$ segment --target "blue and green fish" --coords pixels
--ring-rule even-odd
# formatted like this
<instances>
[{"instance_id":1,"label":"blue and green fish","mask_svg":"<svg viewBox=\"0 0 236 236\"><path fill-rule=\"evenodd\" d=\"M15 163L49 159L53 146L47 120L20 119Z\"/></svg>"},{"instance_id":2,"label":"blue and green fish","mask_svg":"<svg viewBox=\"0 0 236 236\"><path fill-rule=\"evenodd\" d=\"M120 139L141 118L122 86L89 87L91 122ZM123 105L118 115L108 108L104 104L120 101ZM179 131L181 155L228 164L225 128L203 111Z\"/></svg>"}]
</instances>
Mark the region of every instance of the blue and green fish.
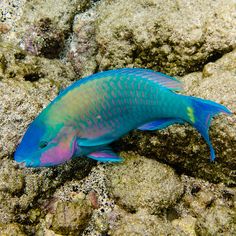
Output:
<instances>
[{"instance_id":1,"label":"blue and green fish","mask_svg":"<svg viewBox=\"0 0 236 236\"><path fill-rule=\"evenodd\" d=\"M125 68L97 73L82 79L74 83L63 91L38 115L28 128L23 138L14 155L15 160L28 167L54 166L65 162L75 157L85 156L103 162L118 162L123 161L121 157L112 151L108 145L134 129L147 130L159 130L176 123L182 124L186 122L190 124L198 130L209 146L211 155L211 160L215 160L215 153L209 137L208 131L212 117L221 112L228 114L232 113L227 108L215 102L194 97L182 95L174 92L182 89L182 84L177 80L164 74L147 69L129 68Z\"/></svg>"}]
</instances>

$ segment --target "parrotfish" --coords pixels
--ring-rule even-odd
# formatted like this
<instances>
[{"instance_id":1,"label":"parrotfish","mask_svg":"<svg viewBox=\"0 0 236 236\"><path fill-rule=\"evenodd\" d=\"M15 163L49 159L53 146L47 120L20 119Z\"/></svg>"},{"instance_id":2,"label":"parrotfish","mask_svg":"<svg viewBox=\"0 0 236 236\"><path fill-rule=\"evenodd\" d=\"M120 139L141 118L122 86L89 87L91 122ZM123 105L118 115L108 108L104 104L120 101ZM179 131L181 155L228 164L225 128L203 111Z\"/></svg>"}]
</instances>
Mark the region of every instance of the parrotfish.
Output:
<instances>
[{"instance_id":1,"label":"parrotfish","mask_svg":"<svg viewBox=\"0 0 236 236\"><path fill-rule=\"evenodd\" d=\"M86 156L101 162L121 162L123 159L110 148L109 144L126 134L133 129L146 130L159 130L176 123L182 124L187 122L198 130L209 146L211 155L211 160L215 160L215 153L209 137L208 131L212 117L221 112L228 114L232 113L226 107L212 101L190 96L186 96L175 92L182 89L182 83L176 79L164 74L147 69L131 68L122 68L124 69L111 70L97 73L79 80L68 87L59 94L35 119L29 126L23 138L14 155L15 160L25 166L30 167L52 166L61 164L73 158L77 157Z\"/></svg>"}]
</instances>

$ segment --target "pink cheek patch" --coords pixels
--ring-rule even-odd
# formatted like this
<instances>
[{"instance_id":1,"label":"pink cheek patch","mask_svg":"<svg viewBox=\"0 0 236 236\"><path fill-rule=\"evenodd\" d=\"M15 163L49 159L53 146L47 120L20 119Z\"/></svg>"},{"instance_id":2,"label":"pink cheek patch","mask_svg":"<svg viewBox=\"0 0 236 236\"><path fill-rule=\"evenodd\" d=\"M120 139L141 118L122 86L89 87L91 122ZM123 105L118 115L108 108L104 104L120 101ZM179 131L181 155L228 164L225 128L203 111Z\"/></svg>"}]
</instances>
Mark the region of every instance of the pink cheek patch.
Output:
<instances>
[{"instance_id":1,"label":"pink cheek patch","mask_svg":"<svg viewBox=\"0 0 236 236\"><path fill-rule=\"evenodd\" d=\"M66 150L64 150L59 147L56 147L49 150L42 154L41 160L41 164L44 165L51 164L55 165L60 164L70 159L70 155L68 155L68 151Z\"/></svg>"},{"instance_id":2,"label":"pink cheek patch","mask_svg":"<svg viewBox=\"0 0 236 236\"><path fill-rule=\"evenodd\" d=\"M76 139L74 138L71 142L59 143L58 145L51 148L42 153L40 161L42 166L50 164L52 165L56 165L61 164L71 159L74 153L76 146ZM72 144L70 143L73 142Z\"/></svg>"}]
</instances>

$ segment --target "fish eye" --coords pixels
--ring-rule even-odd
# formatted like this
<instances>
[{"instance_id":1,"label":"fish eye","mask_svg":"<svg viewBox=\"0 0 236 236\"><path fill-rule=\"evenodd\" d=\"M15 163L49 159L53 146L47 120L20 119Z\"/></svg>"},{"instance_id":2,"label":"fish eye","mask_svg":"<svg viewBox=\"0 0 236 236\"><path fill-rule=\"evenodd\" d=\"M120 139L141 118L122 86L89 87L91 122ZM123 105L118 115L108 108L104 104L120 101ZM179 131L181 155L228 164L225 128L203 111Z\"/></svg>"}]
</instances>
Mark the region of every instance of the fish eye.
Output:
<instances>
[{"instance_id":1,"label":"fish eye","mask_svg":"<svg viewBox=\"0 0 236 236\"><path fill-rule=\"evenodd\" d=\"M40 141L39 146L41 149L45 148L48 144L48 142L46 141Z\"/></svg>"}]
</instances>

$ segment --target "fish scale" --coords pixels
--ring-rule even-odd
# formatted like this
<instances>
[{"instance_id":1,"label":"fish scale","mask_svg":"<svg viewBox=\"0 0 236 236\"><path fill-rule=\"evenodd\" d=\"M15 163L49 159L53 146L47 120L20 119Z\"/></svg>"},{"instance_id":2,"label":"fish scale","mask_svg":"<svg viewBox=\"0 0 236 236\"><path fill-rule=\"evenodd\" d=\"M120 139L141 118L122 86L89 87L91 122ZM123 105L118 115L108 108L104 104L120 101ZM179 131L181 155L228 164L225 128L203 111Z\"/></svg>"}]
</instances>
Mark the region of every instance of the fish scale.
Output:
<instances>
[{"instance_id":1,"label":"fish scale","mask_svg":"<svg viewBox=\"0 0 236 236\"><path fill-rule=\"evenodd\" d=\"M107 112L104 120L109 123L109 120L113 119L116 115L118 118L115 124L119 126L122 122L124 122L128 125L130 118L126 112L126 120L124 116L124 111L127 110L127 109L124 110L124 107L134 107L139 104L134 104L133 98L131 93L128 91L129 87L126 78L120 77L122 78L119 78L120 85L126 89L124 95L122 90L119 87L121 86L116 86L114 89L116 93L117 97L116 99L119 99L118 103L119 105L114 107L113 112L118 110L119 111L122 107L123 109L119 112L115 112L115 114L110 114L110 118ZM105 104L104 102L103 106L99 106L100 108L100 112L98 108L97 110L97 114L95 114L96 110L92 109L91 110L90 117L95 117L101 113L101 112L105 113L111 109L109 101L109 97L110 83L114 82L110 77L109 82L105 81L105 82L101 81L101 84L97 83L97 91L105 96L104 101L105 99ZM95 99L96 99L97 103L99 103L99 101L96 96L92 97L91 97L89 102L93 105L91 107L87 104L87 107L94 108L93 104ZM107 127L106 122L104 125L102 119L96 121L92 119L95 125L100 122L105 128ZM95 129L99 126L90 126L90 129ZM84 91L89 92L91 91L86 91L86 88L84 88ZM119 113L123 115L119 117L119 114ZM144 109L146 107L143 107L143 111ZM87 86L89 87L89 83ZM127 131L122 131L125 132Z\"/></svg>"},{"instance_id":2,"label":"fish scale","mask_svg":"<svg viewBox=\"0 0 236 236\"><path fill-rule=\"evenodd\" d=\"M122 158L115 154L108 145L133 129L148 130L155 130L162 129L170 125L177 123L182 124L187 122L196 128L201 134L210 147L211 157L214 161L215 155L208 133L208 129L212 117L221 112L230 114L230 112L226 107L211 101L179 94L174 92L182 89L182 84L175 79L167 75L147 69L127 68L123 69L113 70L98 73L79 80L60 93L39 115L32 123L27 130L23 138L14 155L15 160L31 167L46 166L51 166L61 164L75 157L85 156L103 162L121 162Z\"/></svg>"}]
</instances>

